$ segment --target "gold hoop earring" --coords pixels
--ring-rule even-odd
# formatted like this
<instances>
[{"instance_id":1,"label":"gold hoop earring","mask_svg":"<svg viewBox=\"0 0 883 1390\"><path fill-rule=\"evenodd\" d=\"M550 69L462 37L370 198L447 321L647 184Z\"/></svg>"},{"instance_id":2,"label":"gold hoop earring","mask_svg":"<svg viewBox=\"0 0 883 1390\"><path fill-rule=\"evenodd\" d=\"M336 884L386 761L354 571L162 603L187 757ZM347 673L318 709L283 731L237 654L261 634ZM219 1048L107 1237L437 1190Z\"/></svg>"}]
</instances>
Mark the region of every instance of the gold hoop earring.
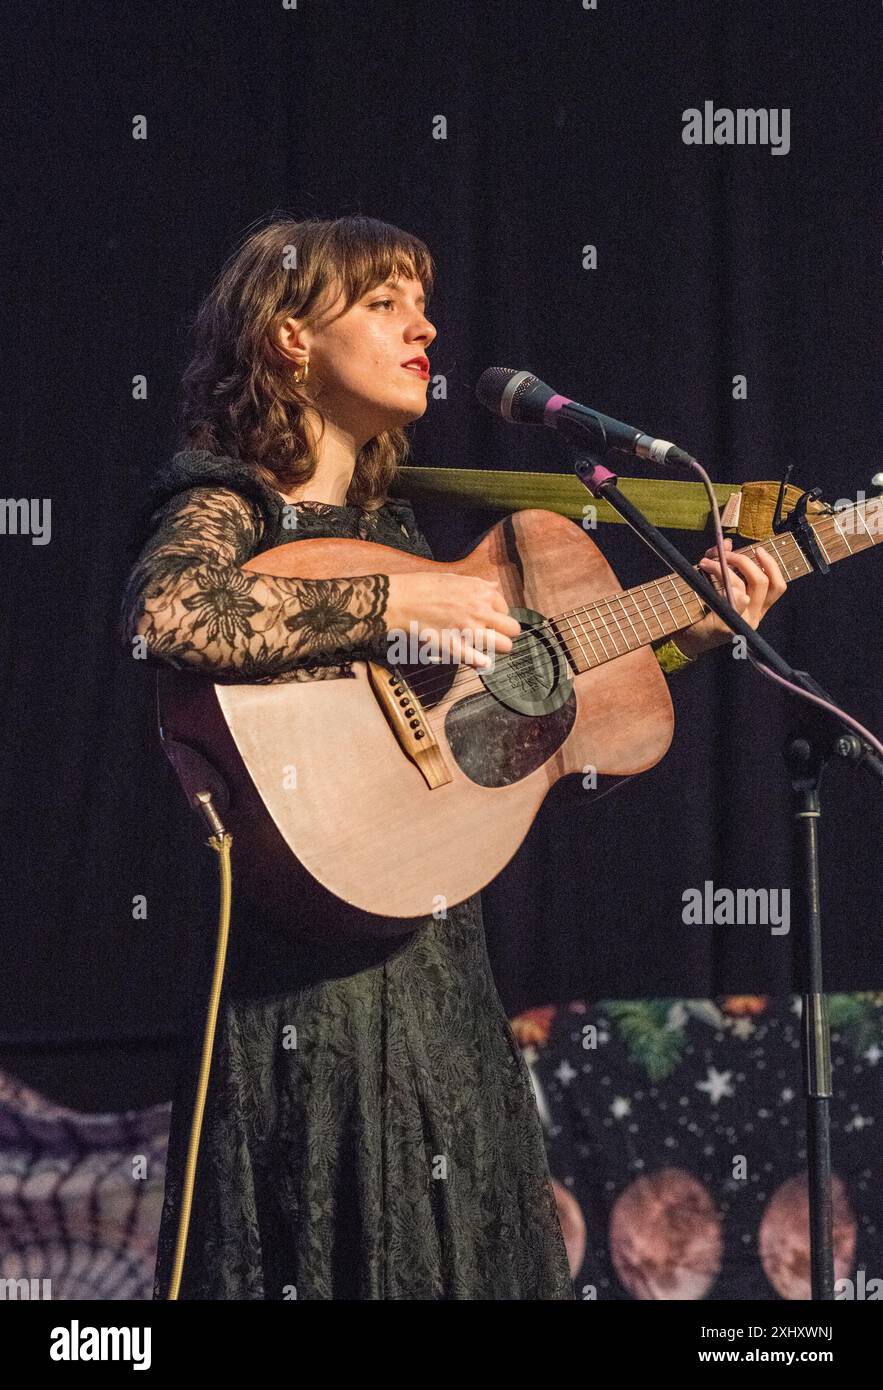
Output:
<instances>
[{"instance_id":1,"label":"gold hoop earring","mask_svg":"<svg viewBox=\"0 0 883 1390\"><path fill-rule=\"evenodd\" d=\"M300 384L308 379L309 359L307 358L301 371L295 374L294 381L296 384Z\"/></svg>"}]
</instances>

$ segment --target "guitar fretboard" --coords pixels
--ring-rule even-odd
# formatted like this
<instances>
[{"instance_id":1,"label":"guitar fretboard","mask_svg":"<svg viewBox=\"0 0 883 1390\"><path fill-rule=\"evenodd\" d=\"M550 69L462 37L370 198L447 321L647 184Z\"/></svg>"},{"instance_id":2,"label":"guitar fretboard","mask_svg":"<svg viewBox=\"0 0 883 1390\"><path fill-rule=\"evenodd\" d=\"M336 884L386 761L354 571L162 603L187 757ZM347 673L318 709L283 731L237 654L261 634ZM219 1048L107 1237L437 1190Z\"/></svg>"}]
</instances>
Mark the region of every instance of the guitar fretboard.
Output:
<instances>
[{"instance_id":1,"label":"guitar fretboard","mask_svg":"<svg viewBox=\"0 0 883 1390\"><path fill-rule=\"evenodd\" d=\"M698 621L709 609L679 575L671 574L604 598L548 620L565 649L569 662L577 674L668 636ZM876 497L824 514L812 521L812 529L822 556L830 565L883 541L883 498ZM787 532L739 549L739 553L751 556L761 547L773 556L788 583L814 571L793 533Z\"/></svg>"}]
</instances>

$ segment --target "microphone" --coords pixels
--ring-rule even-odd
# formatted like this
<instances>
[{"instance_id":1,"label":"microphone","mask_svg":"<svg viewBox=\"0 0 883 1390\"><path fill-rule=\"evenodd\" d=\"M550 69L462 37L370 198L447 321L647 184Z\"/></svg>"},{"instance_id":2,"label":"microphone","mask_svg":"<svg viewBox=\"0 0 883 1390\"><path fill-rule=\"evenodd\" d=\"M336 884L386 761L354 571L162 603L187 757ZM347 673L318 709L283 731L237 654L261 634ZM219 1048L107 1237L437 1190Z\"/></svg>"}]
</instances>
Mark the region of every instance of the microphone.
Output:
<instances>
[{"instance_id":1,"label":"microphone","mask_svg":"<svg viewBox=\"0 0 883 1390\"><path fill-rule=\"evenodd\" d=\"M544 426L555 429L574 443L585 445L587 434L592 448L617 448L662 466L692 466L696 460L669 441L655 438L631 426L591 409L555 392L530 372L492 366L483 372L476 386L476 396L480 403L509 422Z\"/></svg>"}]
</instances>

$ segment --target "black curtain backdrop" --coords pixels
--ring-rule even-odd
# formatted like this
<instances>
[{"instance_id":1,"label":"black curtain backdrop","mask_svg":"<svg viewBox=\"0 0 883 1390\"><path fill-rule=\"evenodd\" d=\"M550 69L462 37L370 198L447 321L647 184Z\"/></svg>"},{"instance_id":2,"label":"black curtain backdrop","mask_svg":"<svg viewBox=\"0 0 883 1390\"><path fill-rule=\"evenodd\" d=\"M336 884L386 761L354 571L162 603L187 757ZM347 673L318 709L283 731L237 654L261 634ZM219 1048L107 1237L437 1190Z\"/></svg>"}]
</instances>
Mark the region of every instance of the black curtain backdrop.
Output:
<instances>
[{"instance_id":1,"label":"black curtain backdrop","mask_svg":"<svg viewBox=\"0 0 883 1390\"><path fill-rule=\"evenodd\" d=\"M3 385L5 495L52 500L51 543L0 535L9 652L3 663L4 837L0 1062L41 1082L92 1107L170 1093L164 1046L175 1036L195 945L215 930L217 865L158 748L151 676L118 645L115 630L129 528L152 473L175 449L173 417L194 314L220 265L252 224L275 209L302 215L372 214L418 233L438 260L433 369L448 385L413 432L417 464L566 471L569 461L549 432L510 429L476 405L473 386L486 365L524 366L566 393L690 448L720 481L776 478L794 461L796 481L834 500L855 495L879 468L879 5L765 0L582 4L577 0L298 3L62 6L35 1L20 11L11 52L12 202L3 258L13 305ZM783 888L792 884L788 786L778 751L789 721L785 699L724 648L671 681L678 731L667 759L586 814L582 791L559 786L515 859L483 896L494 971L508 1010L571 998L787 992L793 985L795 939L758 927L689 927L680 920L688 886ZM762 626L765 635L879 733L882 721L881 550L797 583ZM868 775L836 766L825 781L821 863L826 981L830 990L883 989L881 796ZM789 109L791 148L685 146L682 113L709 100L719 107ZM418 511L439 559L454 558L500 515L433 504ZM624 585L661 574L659 562L622 526L596 533ZM75 1060L102 1046L118 1060L114 1086ZM709 542L697 533L674 537L697 559ZM132 399L133 376L147 376L147 400ZM734 375L747 377L747 399L733 399ZM134 117L147 118L147 140L132 139ZM597 269L582 267L585 245L597 247ZM147 920L132 917L135 896L147 898Z\"/></svg>"}]
</instances>

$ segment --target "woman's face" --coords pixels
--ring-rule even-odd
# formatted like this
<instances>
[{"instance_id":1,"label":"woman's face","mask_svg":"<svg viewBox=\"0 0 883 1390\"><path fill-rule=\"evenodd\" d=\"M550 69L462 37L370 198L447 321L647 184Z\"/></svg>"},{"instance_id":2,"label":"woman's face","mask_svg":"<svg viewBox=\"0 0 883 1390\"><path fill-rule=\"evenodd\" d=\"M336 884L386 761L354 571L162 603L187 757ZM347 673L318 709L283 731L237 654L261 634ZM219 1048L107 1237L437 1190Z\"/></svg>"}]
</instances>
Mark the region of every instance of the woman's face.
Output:
<instances>
[{"instance_id":1,"label":"woman's face","mask_svg":"<svg viewBox=\"0 0 883 1390\"><path fill-rule=\"evenodd\" d=\"M423 286L417 277L394 277L367 293L343 314L339 314L341 294L326 308L319 322L308 327L289 317L279 330L279 344L292 360L292 371L298 371L309 357L309 371L305 390L324 416L354 436L359 446L388 429L399 428L421 417L426 411L429 376L427 350L437 331L426 317Z\"/></svg>"}]
</instances>

